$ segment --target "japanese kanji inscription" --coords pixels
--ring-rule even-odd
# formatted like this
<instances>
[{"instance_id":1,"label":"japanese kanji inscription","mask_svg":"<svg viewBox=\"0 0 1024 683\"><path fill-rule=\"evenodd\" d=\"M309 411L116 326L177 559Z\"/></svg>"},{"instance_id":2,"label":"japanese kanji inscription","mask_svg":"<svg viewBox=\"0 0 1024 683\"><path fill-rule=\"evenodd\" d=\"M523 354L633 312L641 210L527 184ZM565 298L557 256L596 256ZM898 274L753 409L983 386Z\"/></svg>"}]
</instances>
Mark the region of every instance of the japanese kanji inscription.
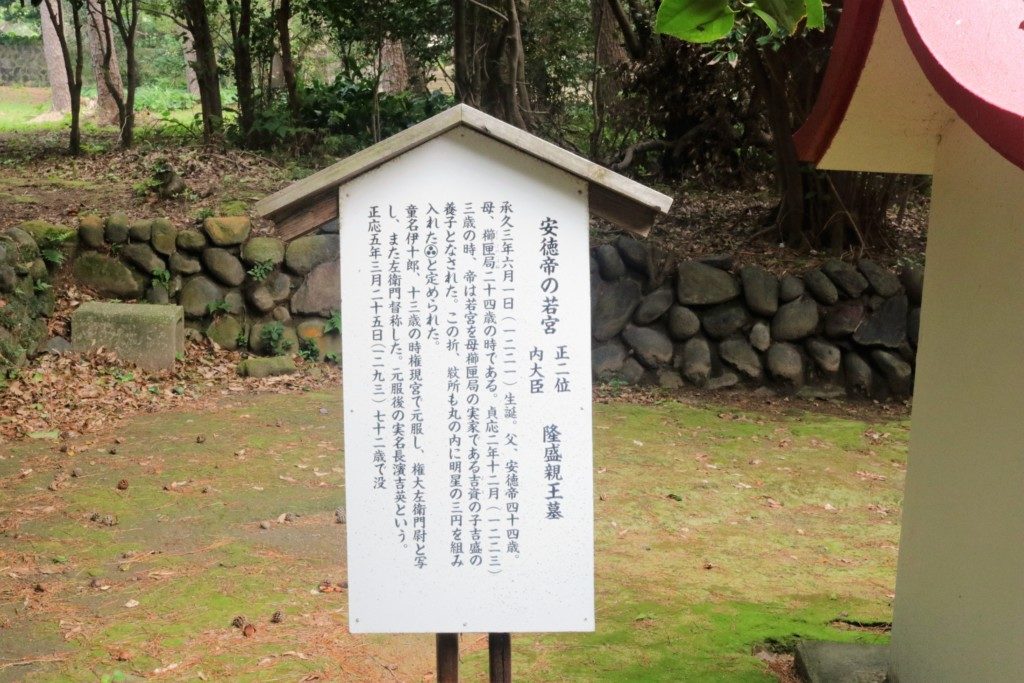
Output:
<instances>
[{"instance_id":1,"label":"japanese kanji inscription","mask_svg":"<svg viewBox=\"0 0 1024 683\"><path fill-rule=\"evenodd\" d=\"M456 128L343 185L339 192L350 623L352 632L587 631L594 629L592 460L587 182L472 130Z\"/></svg>"}]
</instances>

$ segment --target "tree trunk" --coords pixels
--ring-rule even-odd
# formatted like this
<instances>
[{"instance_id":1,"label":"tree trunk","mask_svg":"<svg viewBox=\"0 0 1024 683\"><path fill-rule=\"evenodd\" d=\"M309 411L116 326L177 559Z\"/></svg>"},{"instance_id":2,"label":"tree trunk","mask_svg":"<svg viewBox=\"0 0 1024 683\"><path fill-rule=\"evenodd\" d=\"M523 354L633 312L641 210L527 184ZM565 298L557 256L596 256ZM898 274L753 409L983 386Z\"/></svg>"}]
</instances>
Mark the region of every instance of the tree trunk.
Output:
<instances>
[{"instance_id":1,"label":"tree trunk","mask_svg":"<svg viewBox=\"0 0 1024 683\"><path fill-rule=\"evenodd\" d=\"M126 96L118 101L121 106L119 110L121 131L120 140L123 148L132 147L134 136L135 113L134 109L136 92L139 82L139 67L136 55L136 45L137 29L140 9L138 0L127 0L127 8L124 3L119 3L118 12L116 18L118 27L125 49L127 80Z\"/></svg>"},{"instance_id":2,"label":"tree trunk","mask_svg":"<svg viewBox=\"0 0 1024 683\"><path fill-rule=\"evenodd\" d=\"M92 67L97 89L97 98L96 117L99 123L106 125L120 124L118 101L123 101L123 86L115 43L111 40L108 45L108 37L112 36L109 17L96 0L87 0L87 26Z\"/></svg>"},{"instance_id":3,"label":"tree trunk","mask_svg":"<svg viewBox=\"0 0 1024 683\"><path fill-rule=\"evenodd\" d=\"M255 120L255 109L251 45L251 30L252 8L251 0L227 0L232 37L232 47L234 59L234 75L236 88L238 111L238 125L241 135L243 146L248 145Z\"/></svg>"},{"instance_id":4,"label":"tree trunk","mask_svg":"<svg viewBox=\"0 0 1024 683\"><path fill-rule=\"evenodd\" d=\"M204 142L209 143L221 129L223 116L216 52L214 44L205 0L182 0L181 11L192 38L192 45L195 55L193 66L197 79L202 112Z\"/></svg>"},{"instance_id":5,"label":"tree trunk","mask_svg":"<svg viewBox=\"0 0 1024 683\"><path fill-rule=\"evenodd\" d=\"M525 129L532 125L533 117L530 94L527 86L520 11L523 0L474 0L470 6L463 0L456 0L454 17L456 82L456 94L460 100Z\"/></svg>"},{"instance_id":6,"label":"tree trunk","mask_svg":"<svg viewBox=\"0 0 1024 683\"><path fill-rule=\"evenodd\" d=\"M81 101L83 57L83 33L82 18L79 4L71 3L68 8L72 22L74 57L72 60L72 46L65 32L67 14L59 0L40 0L47 13L50 24L58 41L70 98L71 126L69 138L69 153L75 157L81 153L80 107Z\"/></svg>"},{"instance_id":7,"label":"tree trunk","mask_svg":"<svg viewBox=\"0 0 1024 683\"><path fill-rule=\"evenodd\" d=\"M378 87L378 93L389 93L405 91L409 88L409 72L406 61L404 49L401 41L385 38L382 44L379 57L379 63L381 67L380 81Z\"/></svg>"},{"instance_id":8,"label":"tree trunk","mask_svg":"<svg viewBox=\"0 0 1024 683\"><path fill-rule=\"evenodd\" d=\"M454 43L455 97L460 101L475 106L479 101L479 94L474 91L470 68L470 50L467 20L467 13L466 0L453 0L454 32Z\"/></svg>"},{"instance_id":9,"label":"tree trunk","mask_svg":"<svg viewBox=\"0 0 1024 683\"><path fill-rule=\"evenodd\" d=\"M591 0L591 16L594 39L594 70L591 95L593 116L593 125L590 142L590 156L595 159L602 158L600 144L603 133L608 104L614 101L622 87L621 70L623 65L629 61L629 56L622 44L620 30L607 0Z\"/></svg>"},{"instance_id":10,"label":"tree trunk","mask_svg":"<svg viewBox=\"0 0 1024 683\"><path fill-rule=\"evenodd\" d=\"M276 21L280 51L282 71L286 87L288 105L293 118L297 120L300 114L300 108L298 96L296 67L292 52L289 23L291 16L291 0L281 0L276 16Z\"/></svg>"},{"instance_id":11,"label":"tree trunk","mask_svg":"<svg viewBox=\"0 0 1024 683\"><path fill-rule=\"evenodd\" d=\"M39 5L42 40L49 84L51 91L51 104L53 112L67 112L71 110L71 98L62 50L62 47L45 1Z\"/></svg>"},{"instance_id":12,"label":"tree trunk","mask_svg":"<svg viewBox=\"0 0 1024 683\"><path fill-rule=\"evenodd\" d=\"M185 75L188 92L195 97L200 97L200 88L197 75L193 65L197 59L191 34L187 31L182 34L182 41L183 55L185 63Z\"/></svg>"},{"instance_id":13,"label":"tree trunk","mask_svg":"<svg viewBox=\"0 0 1024 683\"><path fill-rule=\"evenodd\" d=\"M605 102L610 102L616 97L621 87L620 69L629 62L629 55L623 46L622 36L614 17L607 6L607 0L592 0L591 7L594 26L596 63L599 69L598 80L600 87L601 99Z\"/></svg>"},{"instance_id":14,"label":"tree trunk","mask_svg":"<svg viewBox=\"0 0 1024 683\"><path fill-rule=\"evenodd\" d=\"M791 110L788 104L782 72L768 62L769 53L755 47L748 51L756 84L765 107L766 115L771 132L780 202L776 219L782 240L791 247L805 249L810 246L804 230L805 206L805 195L802 170L792 138Z\"/></svg>"}]
</instances>

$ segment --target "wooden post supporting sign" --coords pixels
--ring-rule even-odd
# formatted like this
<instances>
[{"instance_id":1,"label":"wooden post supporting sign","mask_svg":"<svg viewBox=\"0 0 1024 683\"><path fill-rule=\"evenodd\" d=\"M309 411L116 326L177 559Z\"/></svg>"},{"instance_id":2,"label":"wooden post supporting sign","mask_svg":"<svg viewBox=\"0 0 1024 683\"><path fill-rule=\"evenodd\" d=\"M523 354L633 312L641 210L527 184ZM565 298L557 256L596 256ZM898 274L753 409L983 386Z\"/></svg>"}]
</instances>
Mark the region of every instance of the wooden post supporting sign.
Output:
<instances>
[{"instance_id":1,"label":"wooden post supporting sign","mask_svg":"<svg viewBox=\"0 0 1024 683\"><path fill-rule=\"evenodd\" d=\"M490 683L511 683L512 679L511 670L511 635L507 633L490 633L488 637Z\"/></svg>"},{"instance_id":2,"label":"wooden post supporting sign","mask_svg":"<svg viewBox=\"0 0 1024 683\"><path fill-rule=\"evenodd\" d=\"M438 683L458 683L459 656L458 633L437 633L436 638L436 649L437 679Z\"/></svg>"}]
</instances>

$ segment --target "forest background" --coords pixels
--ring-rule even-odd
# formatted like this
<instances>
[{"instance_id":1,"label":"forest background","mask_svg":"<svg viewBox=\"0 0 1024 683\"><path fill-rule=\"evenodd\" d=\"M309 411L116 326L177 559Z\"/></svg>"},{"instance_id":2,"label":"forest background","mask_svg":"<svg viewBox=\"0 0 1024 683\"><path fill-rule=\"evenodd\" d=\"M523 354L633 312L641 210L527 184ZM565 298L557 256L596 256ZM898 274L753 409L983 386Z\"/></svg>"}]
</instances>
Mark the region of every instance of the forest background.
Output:
<instances>
[{"instance_id":1,"label":"forest background","mask_svg":"<svg viewBox=\"0 0 1024 683\"><path fill-rule=\"evenodd\" d=\"M51 96L49 120L67 133L66 147L73 156L91 151L81 137L113 131L120 148L132 148L141 125L146 144L215 146L256 151L270 158L301 159L303 168L315 168L366 147L461 100L611 168L677 194L685 189L758 198L731 246L782 245L797 253L849 253L916 259L922 237L911 217L908 248L908 218L926 197L927 180L908 176L817 171L798 160L791 136L807 116L817 94L843 1L772 0L732 6L725 0L407 0L387 2L359 0L0 0L0 45L20 43L43 52ZM160 191L178 171L165 161L153 163L151 190ZM703 22L680 29L679 17ZM803 15L817 4L821 17ZM786 17L794 1L800 11Z\"/></svg>"}]
</instances>

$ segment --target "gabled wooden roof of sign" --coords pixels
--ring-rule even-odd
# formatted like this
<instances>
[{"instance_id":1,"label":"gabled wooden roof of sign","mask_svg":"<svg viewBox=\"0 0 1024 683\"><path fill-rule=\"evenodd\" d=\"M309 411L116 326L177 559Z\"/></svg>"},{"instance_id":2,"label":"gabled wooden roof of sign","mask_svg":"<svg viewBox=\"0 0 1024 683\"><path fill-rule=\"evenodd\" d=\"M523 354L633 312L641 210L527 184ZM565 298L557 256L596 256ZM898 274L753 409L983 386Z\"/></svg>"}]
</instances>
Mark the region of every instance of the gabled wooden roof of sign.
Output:
<instances>
[{"instance_id":1,"label":"gabled wooden roof of sign","mask_svg":"<svg viewBox=\"0 0 1024 683\"><path fill-rule=\"evenodd\" d=\"M629 231L646 236L657 214L667 212L672 203L672 198L616 173L498 119L466 105L459 104L305 178L259 201L255 207L257 213L276 222L282 238L291 239L337 217L337 187L440 135L461 126L469 128L589 182L590 211Z\"/></svg>"}]
</instances>

